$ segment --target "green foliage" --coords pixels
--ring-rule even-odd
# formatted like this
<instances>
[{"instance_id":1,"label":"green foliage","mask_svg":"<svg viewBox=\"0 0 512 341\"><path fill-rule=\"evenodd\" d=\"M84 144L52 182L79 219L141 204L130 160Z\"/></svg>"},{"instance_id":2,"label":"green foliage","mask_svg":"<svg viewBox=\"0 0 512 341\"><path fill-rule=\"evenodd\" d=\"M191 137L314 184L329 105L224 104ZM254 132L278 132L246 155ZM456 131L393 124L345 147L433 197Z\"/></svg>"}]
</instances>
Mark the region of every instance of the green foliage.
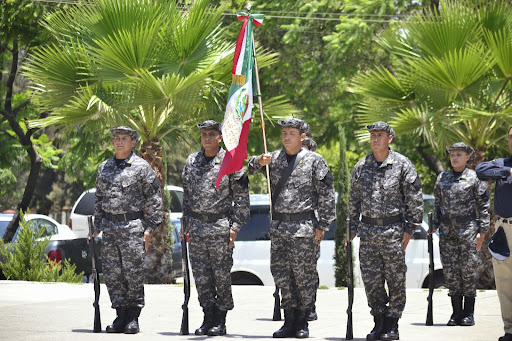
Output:
<instances>
[{"instance_id":1,"label":"green foliage","mask_svg":"<svg viewBox=\"0 0 512 341\"><path fill-rule=\"evenodd\" d=\"M47 237L41 240L44 230L40 229L33 230L25 219L22 212L20 212L20 226L18 230L17 238L16 242L5 244L0 238L0 268L7 279L14 280L49 282L66 282L77 283L81 281L82 271L79 275L75 273L76 265L70 263L69 260L64 260L64 264L55 262L48 259L45 251L49 244L50 238Z\"/></svg>"},{"instance_id":2,"label":"green foliage","mask_svg":"<svg viewBox=\"0 0 512 341\"><path fill-rule=\"evenodd\" d=\"M2 185L0 189L0 196L4 196L11 192L14 187L15 187L16 183L16 178L12 171L9 169L0 169L0 182Z\"/></svg>"},{"instance_id":3,"label":"green foliage","mask_svg":"<svg viewBox=\"0 0 512 341\"><path fill-rule=\"evenodd\" d=\"M479 2L477 7L472 1L454 1L442 1L438 9L415 13L407 20L387 29L379 38L379 44L387 50L390 56L390 64L377 64L369 71L359 73L353 80L352 92L361 95L360 109L356 116L361 123L366 124L382 119L388 121L394 128L398 136L406 136L421 147L426 143L432 147L440 158L444 160L445 146L461 140L476 150L476 162L495 157L493 148L491 155L486 155L490 146L502 141L506 134L505 129L511 121L509 109L512 104L510 77L512 73L512 31L510 27L512 20L512 5L507 1ZM361 131L360 140L367 140L369 135ZM498 146L505 153L506 144L502 143Z\"/></svg>"},{"instance_id":4,"label":"green foliage","mask_svg":"<svg viewBox=\"0 0 512 341\"><path fill-rule=\"evenodd\" d=\"M350 186L350 175L347 162L347 153L345 131L343 127L340 127L339 163L337 168L336 177L336 190L338 194L338 198L336 206L337 217L336 228L334 235L335 245L335 285L338 287L343 286L347 286L347 277L348 271L346 257L346 251L344 248L346 237L346 224L348 217L349 194Z\"/></svg>"}]
</instances>

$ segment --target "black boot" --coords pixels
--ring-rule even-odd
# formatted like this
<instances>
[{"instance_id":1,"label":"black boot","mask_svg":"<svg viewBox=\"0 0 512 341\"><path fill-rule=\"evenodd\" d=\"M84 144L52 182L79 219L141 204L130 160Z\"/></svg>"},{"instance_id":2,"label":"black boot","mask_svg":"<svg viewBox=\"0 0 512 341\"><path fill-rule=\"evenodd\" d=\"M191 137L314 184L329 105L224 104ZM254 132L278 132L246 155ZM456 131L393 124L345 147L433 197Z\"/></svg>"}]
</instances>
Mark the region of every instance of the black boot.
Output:
<instances>
[{"instance_id":1,"label":"black boot","mask_svg":"<svg viewBox=\"0 0 512 341\"><path fill-rule=\"evenodd\" d=\"M106 326L106 332L109 333L123 333L126 322L126 314L127 310L124 308L116 308L117 316L111 325Z\"/></svg>"},{"instance_id":2,"label":"black boot","mask_svg":"<svg viewBox=\"0 0 512 341\"><path fill-rule=\"evenodd\" d=\"M132 307L128 309L127 317L126 322L127 322L126 326L124 328L124 333L127 334L137 334L139 331L138 317L140 316L141 308L137 307Z\"/></svg>"},{"instance_id":3,"label":"black boot","mask_svg":"<svg viewBox=\"0 0 512 341\"><path fill-rule=\"evenodd\" d=\"M203 308L204 317L202 325L197 329L195 331L195 335L207 335L208 330L213 327L214 323L214 309L213 307L209 307L207 308Z\"/></svg>"},{"instance_id":4,"label":"black boot","mask_svg":"<svg viewBox=\"0 0 512 341\"><path fill-rule=\"evenodd\" d=\"M506 333L504 336L500 337L498 341L512 341L512 334L510 333Z\"/></svg>"},{"instance_id":5,"label":"black boot","mask_svg":"<svg viewBox=\"0 0 512 341\"><path fill-rule=\"evenodd\" d=\"M472 326L475 324L474 319L474 313L475 297L472 297L464 296L464 308L463 313L464 317L459 325L464 326Z\"/></svg>"},{"instance_id":6,"label":"black boot","mask_svg":"<svg viewBox=\"0 0 512 341\"><path fill-rule=\"evenodd\" d=\"M295 323L296 313L295 309L284 309L284 319L285 321L283 326L277 331L273 333L273 338L284 338L291 337L295 336Z\"/></svg>"},{"instance_id":7,"label":"black boot","mask_svg":"<svg viewBox=\"0 0 512 341\"><path fill-rule=\"evenodd\" d=\"M210 336L218 336L225 335L226 333L226 317L227 311L218 310L218 308L215 309L214 320L214 325L208 330L207 335Z\"/></svg>"},{"instance_id":8,"label":"black boot","mask_svg":"<svg viewBox=\"0 0 512 341\"><path fill-rule=\"evenodd\" d=\"M380 340L385 341L399 340L398 323L399 318L387 317L385 319L385 330L383 334L382 333L381 338Z\"/></svg>"},{"instance_id":9,"label":"black boot","mask_svg":"<svg viewBox=\"0 0 512 341\"><path fill-rule=\"evenodd\" d=\"M295 326L296 327L295 332L295 337L298 338L308 338L309 336L309 332L307 318L309 314L308 312L300 310L298 310L296 315Z\"/></svg>"},{"instance_id":10,"label":"black boot","mask_svg":"<svg viewBox=\"0 0 512 341\"><path fill-rule=\"evenodd\" d=\"M307 318L307 321L314 321L318 319L318 316L316 312L316 306L314 306L312 311L309 314Z\"/></svg>"},{"instance_id":11,"label":"black boot","mask_svg":"<svg viewBox=\"0 0 512 341\"><path fill-rule=\"evenodd\" d=\"M447 324L447 326L456 326L460 325L463 316L462 315L463 296L451 296L451 301L453 312Z\"/></svg>"},{"instance_id":12,"label":"black boot","mask_svg":"<svg viewBox=\"0 0 512 341\"><path fill-rule=\"evenodd\" d=\"M372 341L376 340L380 340L381 335L384 331L384 316L382 315L375 315L374 318L374 322L375 324L373 330L367 335L366 340Z\"/></svg>"}]
</instances>

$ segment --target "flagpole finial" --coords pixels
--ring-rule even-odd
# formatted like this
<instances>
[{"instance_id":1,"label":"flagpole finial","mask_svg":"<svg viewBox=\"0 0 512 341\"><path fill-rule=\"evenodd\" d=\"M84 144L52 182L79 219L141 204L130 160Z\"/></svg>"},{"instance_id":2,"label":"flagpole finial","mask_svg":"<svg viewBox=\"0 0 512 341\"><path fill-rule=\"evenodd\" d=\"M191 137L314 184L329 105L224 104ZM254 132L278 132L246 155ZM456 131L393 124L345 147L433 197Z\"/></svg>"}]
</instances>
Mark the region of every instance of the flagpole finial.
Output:
<instances>
[{"instance_id":1,"label":"flagpole finial","mask_svg":"<svg viewBox=\"0 0 512 341\"><path fill-rule=\"evenodd\" d=\"M246 5L247 10L251 10L252 6L248 1Z\"/></svg>"}]
</instances>

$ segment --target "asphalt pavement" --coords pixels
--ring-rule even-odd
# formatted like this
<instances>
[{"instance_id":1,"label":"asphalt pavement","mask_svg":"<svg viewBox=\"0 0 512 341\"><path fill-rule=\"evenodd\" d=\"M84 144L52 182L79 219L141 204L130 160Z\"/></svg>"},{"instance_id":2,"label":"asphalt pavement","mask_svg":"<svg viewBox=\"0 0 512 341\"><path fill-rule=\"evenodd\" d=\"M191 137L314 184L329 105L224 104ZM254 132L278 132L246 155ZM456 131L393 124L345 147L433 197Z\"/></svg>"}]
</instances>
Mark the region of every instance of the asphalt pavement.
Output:
<instances>
[{"instance_id":1,"label":"asphalt pavement","mask_svg":"<svg viewBox=\"0 0 512 341\"><path fill-rule=\"evenodd\" d=\"M100 304L103 333L92 333L94 312L93 303L94 293L92 284L45 283L12 281L0 281L0 340L185 340L204 340L210 337L193 335L194 331L202 323L202 312L198 304L196 291L193 286L189 309L191 335L179 335L182 315L183 287L178 285L145 285L146 305L139 319L141 331L138 335L107 334L104 329L115 317L115 311L111 309L106 287L102 284ZM415 341L496 341L504 333L497 294L494 290L479 291L476 301L475 314L476 325L471 327L449 327L445 325L451 315L451 304L445 288L434 292L434 326L425 326L428 290L408 289L406 307L402 318L399 322L400 340ZM213 338L246 338L256 340L271 339L273 332L280 328L283 322L272 320L274 299L272 295L275 288L259 286L233 286L235 308L227 314L227 335ZM346 333L347 290L332 288L318 291L317 308L319 319L309 323L311 340L344 340ZM373 320L369 313L364 289L356 288L353 315L354 341L365 340L366 334L373 328Z\"/></svg>"}]
</instances>

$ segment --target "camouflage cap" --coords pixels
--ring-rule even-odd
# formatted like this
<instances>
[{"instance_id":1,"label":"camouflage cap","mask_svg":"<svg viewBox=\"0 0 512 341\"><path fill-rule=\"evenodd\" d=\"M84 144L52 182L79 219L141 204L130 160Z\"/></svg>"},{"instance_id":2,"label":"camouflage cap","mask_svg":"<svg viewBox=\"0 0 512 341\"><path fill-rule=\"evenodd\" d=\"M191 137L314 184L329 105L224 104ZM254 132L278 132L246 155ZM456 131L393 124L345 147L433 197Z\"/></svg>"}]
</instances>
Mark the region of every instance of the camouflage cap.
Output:
<instances>
[{"instance_id":1,"label":"camouflage cap","mask_svg":"<svg viewBox=\"0 0 512 341\"><path fill-rule=\"evenodd\" d=\"M449 152L453 150L462 150L466 152L466 153L470 155L474 154L474 149L471 147L462 142L458 142L451 145L452 146L447 146L446 149Z\"/></svg>"},{"instance_id":2,"label":"camouflage cap","mask_svg":"<svg viewBox=\"0 0 512 341\"><path fill-rule=\"evenodd\" d=\"M317 143L312 139L308 137L307 137L303 140L302 145L303 145L307 147L310 151L315 151L317 148Z\"/></svg>"},{"instance_id":3,"label":"camouflage cap","mask_svg":"<svg viewBox=\"0 0 512 341\"><path fill-rule=\"evenodd\" d=\"M369 132L374 131L386 131L389 135L393 136L393 140L396 136L396 135L392 127L387 123L382 121L378 121L370 125L366 125L366 128Z\"/></svg>"},{"instance_id":4,"label":"camouflage cap","mask_svg":"<svg viewBox=\"0 0 512 341\"><path fill-rule=\"evenodd\" d=\"M126 126L118 126L120 127L113 128L109 130L109 132L112 138L113 138L117 135L121 134L128 135L134 140L138 140L139 135L136 130Z\"/></svg>"},{"instance_id":5,"label":"camouflage cap","mask_svg":"<svg viewBox=\"0 0 512 341\"><path fill-rule=\"evenodd\" d=\"M283 128L294 128L298 129L301 133L305 133L310 130L309 125L304 121L300 119L292 117L293 118L288 118L281 120L280 119L277 123Z\"/></svg>"},{"instance_id":6,"label":"camouflage cap","mask_svg":"<svg viewBox=\"0 0 512 341\"><path fill-rule=\"evenodd\" d=\"M220 123L213 120L208 120L201 123L198 123L197 126L200 129L217 130L215 131L221 132L221 127Z\"/></svg>"}]
</instances>

